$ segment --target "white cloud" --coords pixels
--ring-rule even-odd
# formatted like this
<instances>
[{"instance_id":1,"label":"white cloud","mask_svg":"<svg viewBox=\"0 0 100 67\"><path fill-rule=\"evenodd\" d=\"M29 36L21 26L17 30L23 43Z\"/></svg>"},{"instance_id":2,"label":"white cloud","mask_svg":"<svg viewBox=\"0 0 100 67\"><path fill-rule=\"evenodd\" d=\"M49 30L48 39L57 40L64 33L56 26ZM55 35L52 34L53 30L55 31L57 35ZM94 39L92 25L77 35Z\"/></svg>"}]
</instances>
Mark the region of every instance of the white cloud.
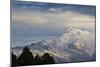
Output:
<instances>
[{"instance_id":1,"label":"white cloud","mask_svg":"<svg viewBox=\"0 0 100 67\"><path fill-rule=\"evenodd\" d=\"M68 26L74 26L80 28L94 30L95 28L95 17L93 16L82 14L77 12L67 11L63 11L57 12L57 10L52 8L51 8L48 10L54 11L56 12L50 12L42 11L28 10L22 10L24 9L17 10L12 12L12 18L13 22L16 21L20 21L24 23L25 24L29 24L37 26L36 25L38 26L47 27L61 28L64 28Z\"/></svg>"},{"instance_id":2,"label":"white cloud","mask_svg":"<svg viewBox=\"0 0 100 67\"><path fill-rule=\"evenodd\" d=\"M50 7L49 11L55 12L56 10L57 9L51 8Z\"/></svg>"}]
</instances>

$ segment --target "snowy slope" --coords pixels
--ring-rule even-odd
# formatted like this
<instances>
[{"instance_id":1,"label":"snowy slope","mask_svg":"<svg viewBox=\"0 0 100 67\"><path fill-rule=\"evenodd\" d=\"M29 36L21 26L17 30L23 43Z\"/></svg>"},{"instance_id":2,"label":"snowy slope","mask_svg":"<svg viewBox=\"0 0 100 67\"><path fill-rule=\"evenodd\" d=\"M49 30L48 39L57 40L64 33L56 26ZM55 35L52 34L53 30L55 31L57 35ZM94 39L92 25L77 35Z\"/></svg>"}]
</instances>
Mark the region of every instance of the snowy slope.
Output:
<instances>
[{"instance_id":1,"label":"snowy slope","mask_svg":"<svg viewBox=\"0 0 100 67\"><path fill-rule=\"evenodd\" d=\"M43 53L47 52L51 54L54 58L56 62L56 63L67 62L82 61L88 61L93 59L91 58L95 53L95 43L94 39L95 40L91 33L87 31L84 31L74 27L68 27L64 32L64 34L63 34L59 37L57 39L53 39L43 40L39 42L31 44L32 45L28 46L33 54L33 55L40 54L38 55L43 55ZM13 52L17 51L16 50L15 48ZM17 50L18 52L18 49Z\"/></svg>"}]
</instances>

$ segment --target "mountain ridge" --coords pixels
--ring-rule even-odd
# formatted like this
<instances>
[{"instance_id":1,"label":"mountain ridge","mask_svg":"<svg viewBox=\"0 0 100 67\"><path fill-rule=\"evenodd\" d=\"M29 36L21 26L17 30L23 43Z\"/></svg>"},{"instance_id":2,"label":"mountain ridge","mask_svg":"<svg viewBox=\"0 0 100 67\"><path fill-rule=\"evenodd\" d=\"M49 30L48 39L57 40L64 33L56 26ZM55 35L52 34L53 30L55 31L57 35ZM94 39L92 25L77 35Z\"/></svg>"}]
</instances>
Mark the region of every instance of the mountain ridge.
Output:
<instances>
[{"instance_id":1,"label":"mountain ridge","mask_svg":"<svg viewBox=\"0 0 100 67\"><path fill-rule=\"evenodd\" d=\"M80 61L78 60L83 61L87 61L91 59L83 59L86 58L90 58L94 55L95 51L95 44L91 43L93 42L92 39L92 34L90 32L81 30L77 28L73 27L69 27L63 32L65 33L56 39L52 39L42 40L36 43L32 43L31 45L28 45L28 47L33 53L34 54L38 54L38 53L42 55L42 53L48 52L49 53L53 56L54 56L54 59L58 61L56 61L57 63L64 62L65 62L66 59L66 62L72 62L72 58L74 58L73 62L74 61ZM22 48L23 47L19 47L21 51ZM12 48L14 49L18 48L17 46L16 48ZM77 58L78 58L79 56L79 59L74 59Z\"/></svg>"}]
</instances>

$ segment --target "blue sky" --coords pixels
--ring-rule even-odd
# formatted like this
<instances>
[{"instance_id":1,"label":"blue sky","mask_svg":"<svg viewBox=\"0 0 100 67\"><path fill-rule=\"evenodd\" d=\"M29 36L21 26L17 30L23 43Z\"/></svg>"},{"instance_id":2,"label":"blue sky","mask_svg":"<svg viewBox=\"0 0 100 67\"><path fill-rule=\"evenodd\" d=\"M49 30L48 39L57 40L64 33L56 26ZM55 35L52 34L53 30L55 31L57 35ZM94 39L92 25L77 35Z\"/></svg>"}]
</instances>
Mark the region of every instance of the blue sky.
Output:
<instances>
[{"instance_id":1,"label":"blue sky","mask_svg":"<svg viewBox=\"0 0 100 67\"><path fill-rule=\"evenodd\" d=\"M62 35L63 34L65 29L69 26L73 26L81 29L86 30L92 33L95 33L95 6L79 5L63 4L48 3L34 2L30 2L12 1L11 8L11 20L12 18L11 23L11 42L12 46L22 46L27 45L33 42L37 42L44 39L53 39Z\"/></svg>"}]
</instances>

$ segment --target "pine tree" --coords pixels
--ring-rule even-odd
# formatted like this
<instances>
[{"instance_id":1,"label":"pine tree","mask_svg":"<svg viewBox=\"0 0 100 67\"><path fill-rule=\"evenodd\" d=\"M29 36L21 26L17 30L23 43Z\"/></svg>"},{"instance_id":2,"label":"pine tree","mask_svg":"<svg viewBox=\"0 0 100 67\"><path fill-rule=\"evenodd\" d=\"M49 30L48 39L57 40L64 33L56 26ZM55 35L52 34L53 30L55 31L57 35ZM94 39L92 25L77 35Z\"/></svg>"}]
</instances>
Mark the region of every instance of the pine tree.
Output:
<instances>
[{"instance_id":1,"label":"pine tree","mask_svg":"<svg viewBox=\"0 0 100 67\"><path fill-rule=\"evenodd\" d=\"M30 53L30 49L29 51L28 47L26 47L24 48L22 53L18 59L18 63L20 66L31 65L32 65L34 61L34 57L33 56L31 51Z\"/></svg>"}]
</instances>

